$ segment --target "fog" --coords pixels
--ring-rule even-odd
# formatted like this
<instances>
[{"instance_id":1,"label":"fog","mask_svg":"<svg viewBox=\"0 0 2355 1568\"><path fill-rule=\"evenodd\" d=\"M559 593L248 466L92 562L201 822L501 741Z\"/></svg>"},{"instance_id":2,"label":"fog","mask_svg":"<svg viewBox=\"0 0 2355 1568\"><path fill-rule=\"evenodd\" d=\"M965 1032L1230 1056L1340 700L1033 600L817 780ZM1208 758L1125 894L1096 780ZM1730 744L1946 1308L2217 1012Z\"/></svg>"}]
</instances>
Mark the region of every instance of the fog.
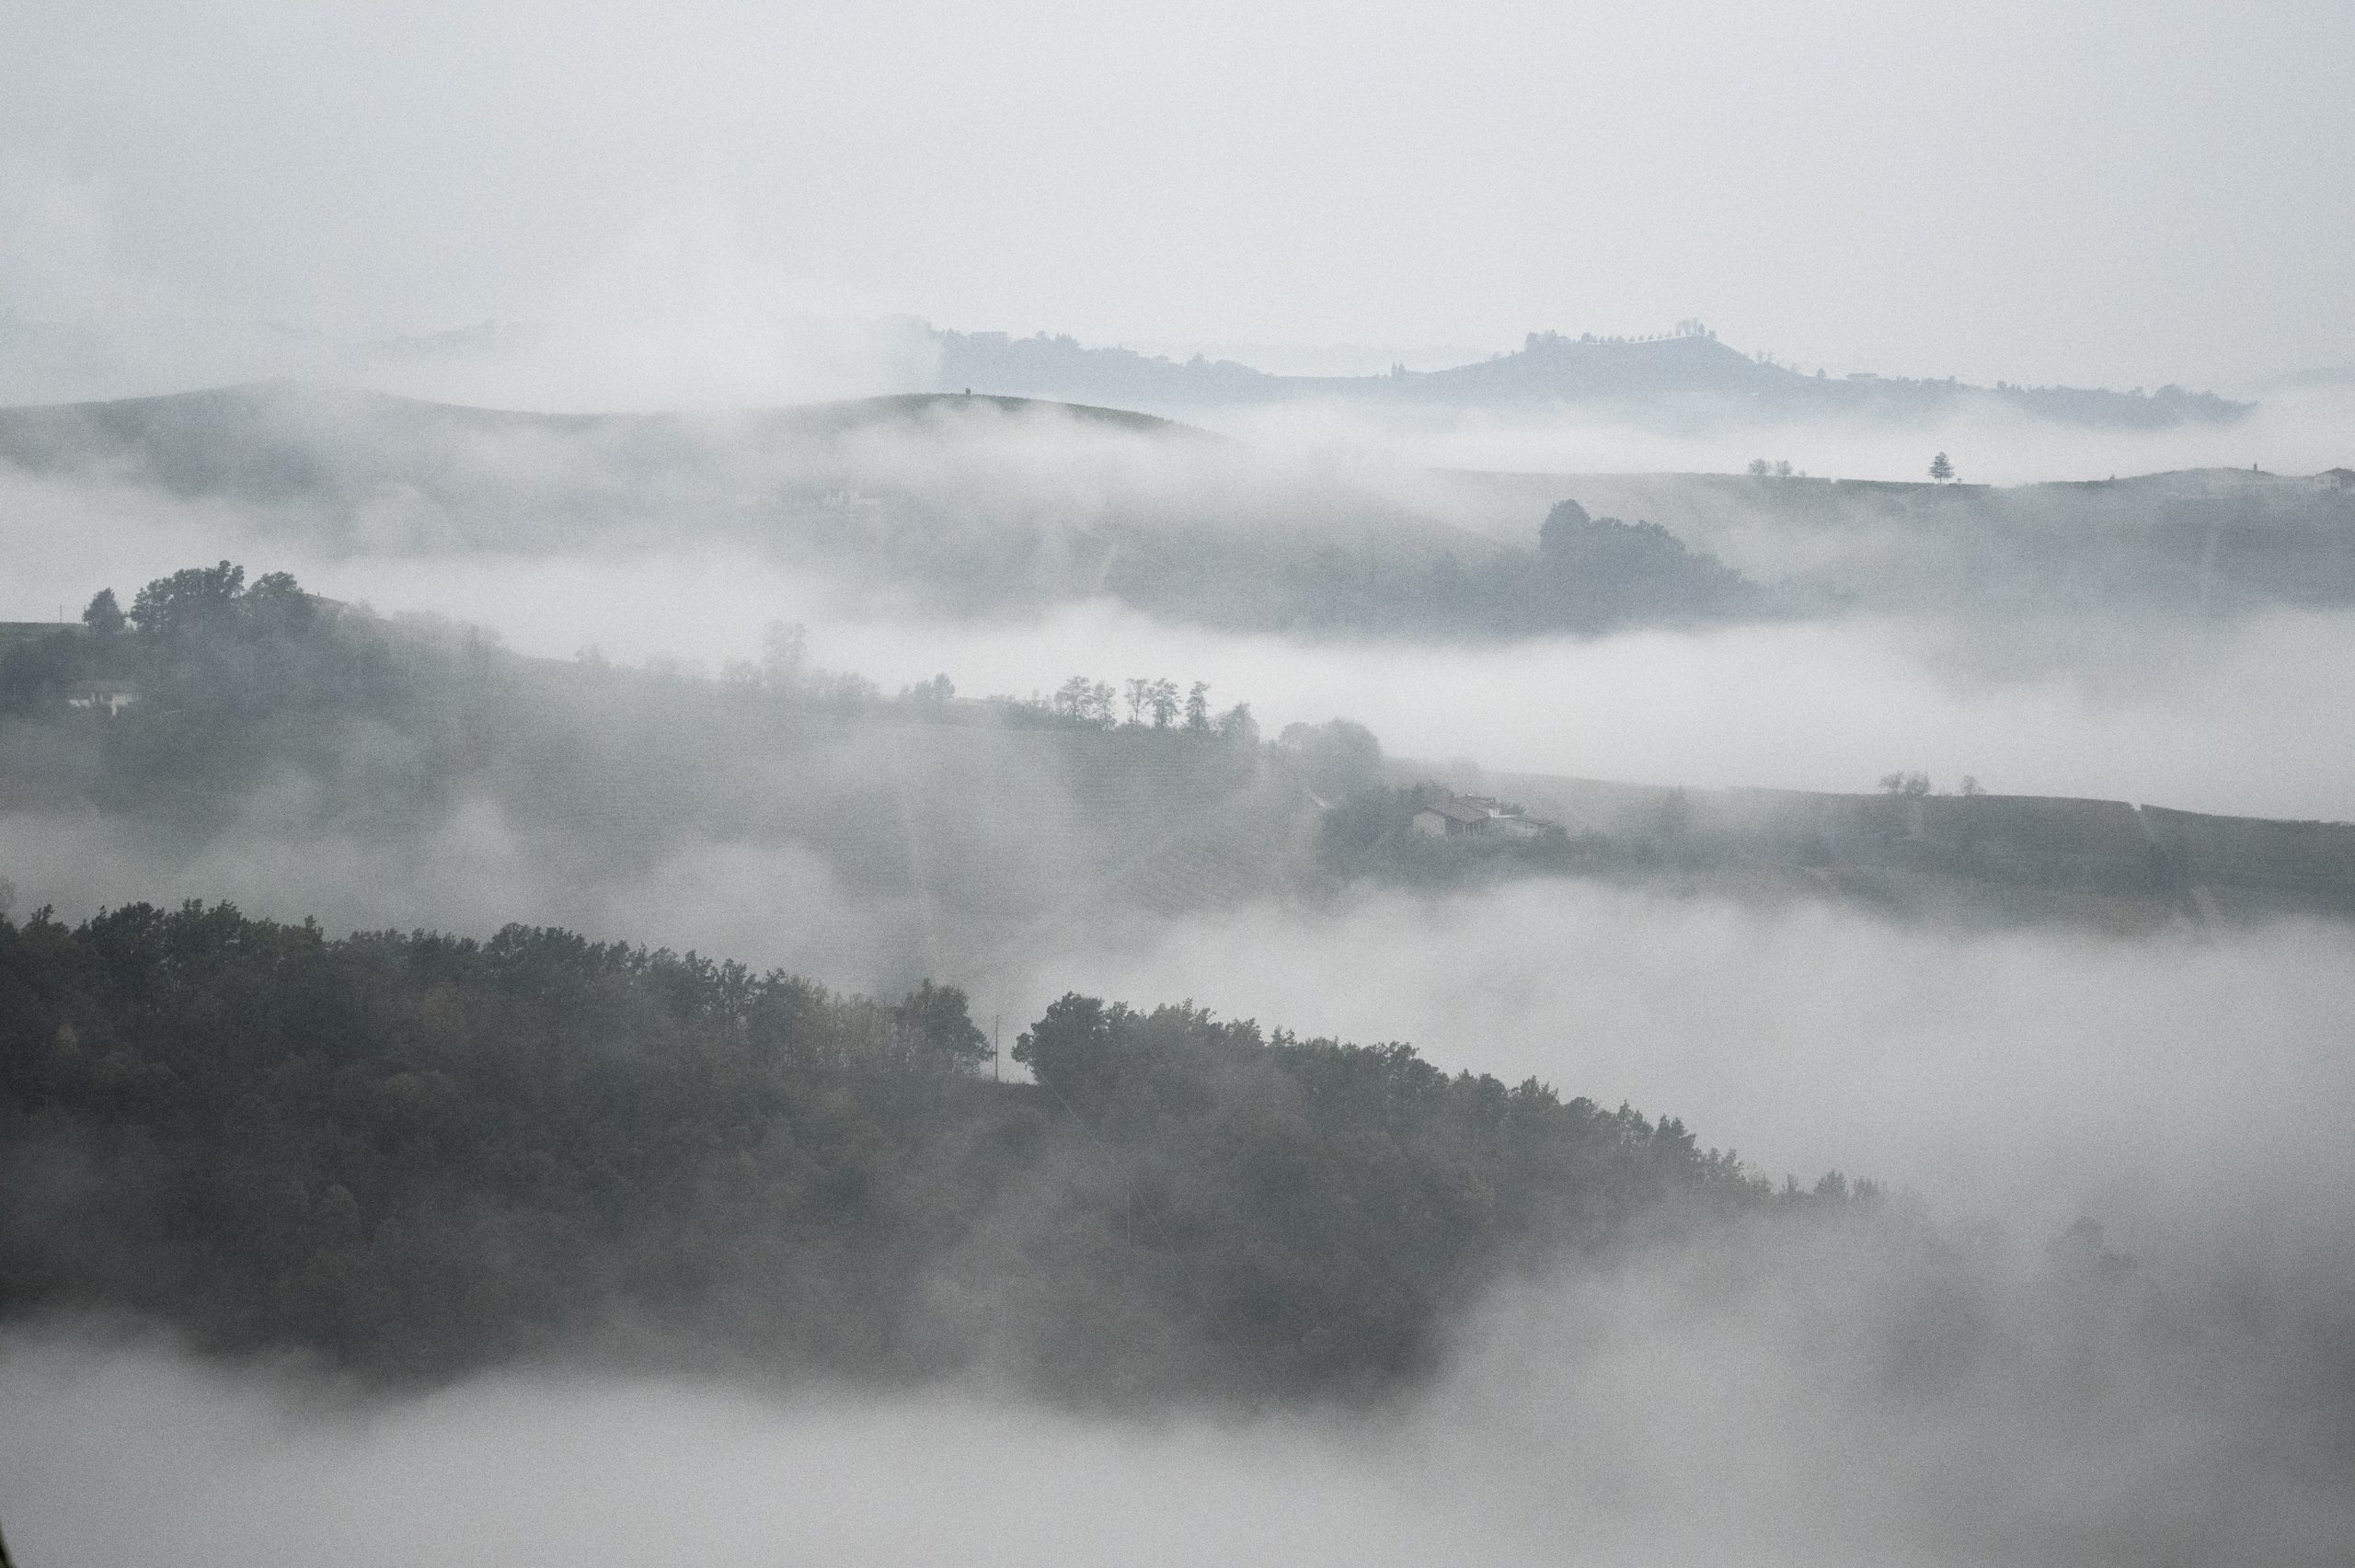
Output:
<instances>
[{"instance_id":1,"label":"fog","mask_svg":"<svg viewBox=\"0 0 2355 1568\"><path fill-rule=\"evenodd\" d=\"M926 972L968 987L976 1015L1013 1034L1063 991L1197 1004L1311 1034L1413 1042L1434 1062L1673 1116L1771 1179L1834 1168L1894 1186L1896 1220L1688 1239L1594 1265L1503 1279L1449 1329L1442 1369L1368 1407L1165 1405L1077 1414L984 1363L948 1383L881 1391L774 1368L726 1379L608 1365L585 1345L418 1391L373 1389L300 1352L219 1359L151 1325L50 1312L0 1340L0 1494L17 1560L32 1563L681 1561L1376 1562L1879 1562L2338 1561L2349 1530L2346 1327L2355 946L2345 924L2291 922L2129 938L2057 923L1950 930L1844 906L1545 877L1431 894L1361 885L1327 898L1256 898L1168 917L1048 881L1044 908L970 941L928 900L925 838L903 824L914 889L879 893L798 841L678 825L673 839L614 853L591 821L560 852L498 796L459 795L413 832L352 832L322 778L292 773L252 791L199 841L91 810L0 813L0 859L24 909L207 898L339 929L425 924L479 935L516 919L780 965L844 987L888 988ZM522 653L720 663L758 656L764 627L799 621L817 657L892 686L945 669L966 692L1050 690L1070 672L1171 671L1252 703L1267 727L1350 714L1399 756L1661 783L1860 789L1894 765L2004 787L2300 817L2351 815L2338 718L2355 691L2348 612L2272 608L2175 636L2139 622L2056 628L2044 650L1996 649L1965 622L1865 614L1477 647L1237 635L1175 625L1100 601L980 621L847 603L830 585L742 545L615 543L570 553L342 547L226 506L19 479L9 492L10 613L230 553L340 600L485 624ZM1052 815L1055 782L1017 785L1021 810Z\"/></svg>"},{"instance_id":2,"label":"fog","mask_svg":"<svg viewBox=\"0 0 2355 1568\"><path fill-rule=\"evenodd\" d=\"M2305 475L2349 464L2355 396L2345 383L2226 390L2257 405L2243 419L2219 424L2139 429L2055 424L1988 402L1930 420L1863 419L1790 422L1695 410L1654 419L1556 406L1475 409L1439 406L1307 404L1169 411L1275 450L1300 450L1376 472L1412 464L1430 468L1551 474L1739 472L1754 458L1790 462L1800 472L1822 478L1919 481L1935 452L1947 452L1966 482L2003 486L2085 480L2195 467L2263 468L2269 472Z\"/></svg>"},{"instance_id":3,"label":"fog","mask_svg":"<svg viewBox=\"0 0 2355 1568\"><path fill-rule=\"evenodd\" d=\"M1088 1421L972 1391L877 1398L546 1371L504 1375L390 1406L352 1400L286 1368L211 1369L155 1345L59 1333L16 1336L0 1366L11 1421L0 1437L0 1483L25 1502L10 1521L25 1560L73 1563L481 1562L1422 1562L1430 1561L1660 1562L2337 1562L2349 1525L2343 1434L2301 1373L2308 1350L2255 1344L2208 1301L2108 1296L2076 1258L1984 1237L1949 1252L1836 1235L1747 1255L1669 1257L1643 1269L1513 1290L1469 1326L1445 1381L1375 1419L1314 1413L1239 1422L1180 1413L1144 1423Z\"/></svg>"},{"instance_id":4,"label":"fog","mask_svg":"<svg viewBox=\"0 0 2355 1568\"><path fill-rule=\"evenodd\" d=\"M946 671L966 695L1049 692L1074 671L1113 680L1145 671L1208 681L1221 702L1247 701L1272 730L1341 715L1371 726L1392 753L1517 772L1706 786L1862 790L1892 767L1922 770L1947 787L1967 773L2008 793L2129 799L2214 812L2336 819L2355 817L2338 719L2355 692L2349 610L2277 603L2201 613L2203 601L2029 604L1970 601L1830 611L1801 619L1475 645L1235 634L1156 617L1105 599L1007 604L947 619L884 577L845 589L843 577L710 521L694 496L624 502L616 521L569 550L526 524L527 549L477 540L485 525L449 506L393 490L326 511L172 498L143 486L0 476L0 531L10 569L0 580L0 618L69 618L102 585L121 592L190 562L230 557L387 614L419 613L482 625L524 654L681 662L707 671L758 655L767 627L798 623L823 661L895 688ZM1004 433L954 433L944 446L885 433L866 443L860 462L951 492L979 462L1009 517L1098 514L1125 494L1216 519L1226 496L1314 482L1293 458L1034 429L1017 422ZM1737 514L1689 532L1767 583L1793 571L1926 571L1901 526L1801 534ZM497 464L547 464L556 453L490 448ZM1537 508L1480 501L1485 526ZM1568 475L1529 494L1576 493Z\"/></svg>"},{"instance_id":5,"label":"fog","mask_svg":"<svg viewBox=\"0 0 2355 1568\"><path fill-rule=\"evenodd\" d=\"M0 13L0 1516L20 1568L353 1563L1592 1563L1603 1568L2335 1565L2355 1536L2355 347L2343 259L2355 248L2355 11L2324 0L1994 3L1932 13L1841 4L1249 7L425 4L395 11L39 0ZM1269 386L1191 355L1366 385Z\"/></svg>"},{"instance_id":6,"label":"fog","mask_svg":"<svg viewBox=\"0 0 2355 1568\"><path fill-rule=\"evenodd\" d=\"M1003 1001L1008 1015L1030 1015L1063 988L1110 995L1187 994L1209 1007L1346 1038L1407 1038L1442 1064L1575 1086L1579 1093L1669 1110L1777 1176L1838 1167L1910 1187L1962 1212L2067 1221L2085 1212L2105 1217L2127 1251L2186 1219L2261 1209L2286 1231L2345 1227L2331 1196L2355 1175L2339 1127L2355 1109L2355 1070L2342 1046L2355 1006L2355 938L2340 926L2287 925L2202 942L2188 932L2151 941L2062 930L1966 933L1896 926L1851 909L1757 906L1582 886L1528 884L1468 897L1368 896L1315 916L1262 909L1154 927L1124 940L1066 936Z\"/></svg>"},{"instance_id":7,"label":"fog","mask_svg":"<svg viewBox=\"0 0 2355 1568\"><path fill-rule=\"evenodd\" d=\"M820 855L788 842L693 842L645 867L589 876L540 852L484 801L460 807L431 835L373 841L334 835L305 801L263 798L193 854L81 818L0 817L0 850L23 907L52 900L70 917L136 899L227 898L254 912L350 926L431 926L482 933L511 919L544 922L780 966L851 989L886 989L924 967L966 986L1011 1035L1065 990L1145 1001L1188 997L1220 1013L1354 1040L1408 1039L1443 1066L1545 1079L1569 1092L1674 1114L1775 1176L1839 1167L1914 1188L1970 1211L2066 1220L2082 1211L2166 1230L2174 1205L2261 1203L2287 1230L2321 1217L2355 1172L2338 1129L2355 1110L2355 1076L2342 1046L2355 1006L2355 950L2342 927L2292 924L2223 935L2129 939L2048 927L2008 932L1896 926L1855 908L1753 905L1591 885L1536 883L1474 895L1359 894L1332 910L1270 902L1173 920L1104 910L1101 888L1079 887L1019 927L969 937L916 899L842 886Z\"/></svg>"},{"instance_id":8,"label":"fog","mask_svg":"<svg viewBox=\"0 0 2355 1568\"><path fill-rule=\"evenodd\" d=\"M15 1331L0 1348L0 1488L19 1561L54 1563L450 1562L908 1561L1557 1562L1567 1540L1597 1562L2338 1561L2348 1528L2344 1291L2355 1256L2344 1207L2355 1083L2342 1047L2355 997L2346 930L2291 927L2209 944L1902 932L1862 917L1533 886L1473 898L1370 898L1321 920L1265 910L1165 929L1128 952L1069 942L1040 956L1036 977L981 1005L1032 1006L1063 985L1198 1001L1369 1038L1412 1036L1439 1060L1640 1097L1777 1169L1834 1162L1913 1187L1945 1233L1796 1230L1508 1286L1458 1329L1443 1377L1377 1410L1079 1417L980 1380L921 1392L613 1374L562 1360L386 1402L293 1357L227 1366L194 1359L149 1332L66 1321ZM2136 1259L2125 1287L2097 1265L2103 1244ZM2085 1215L2108 1227L2097 1242L2053 1240Z\"/></svg>"},{"instance_id":9,"label":"fog","mask_svg":"<svg viewBox=\"0 0 2355 1568\"><path fill-rule=\"evenodd\" d=\"M1072 331L1092 340L1509 344L1532 328L1640 332L1697 312L1737 341L1844 370L2044 382L2214 384L2355 358L2340 295L2350 122L2331 66L2349 42L2343 6L2300 0L2245 9L2184 0L2129 21L2101 5L1996 5L1932 17L1844 6L1611 7L1573 15L1505 3L1440 17L1401 6L1189 14L1028 4L981 20L940 6L872 16L804 6L677 15L629 0L552 12L527 0L381 16L294 17L266 0L191 15L142 0L13 9L0 52L0 141L24 216L0 223L16 315L144 354L202 335L383 337L546 316L670 235L723 234L770 309L846 303L963 326Z\"/></svg>"}]
</instances>

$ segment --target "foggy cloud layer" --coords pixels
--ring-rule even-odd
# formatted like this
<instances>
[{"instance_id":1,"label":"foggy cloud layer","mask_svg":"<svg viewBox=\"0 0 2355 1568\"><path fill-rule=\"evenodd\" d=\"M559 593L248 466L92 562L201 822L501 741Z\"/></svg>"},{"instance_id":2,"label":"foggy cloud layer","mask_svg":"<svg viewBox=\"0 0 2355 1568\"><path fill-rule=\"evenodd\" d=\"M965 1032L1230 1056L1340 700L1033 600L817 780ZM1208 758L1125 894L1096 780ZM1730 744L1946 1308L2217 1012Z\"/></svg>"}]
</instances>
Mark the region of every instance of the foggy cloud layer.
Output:
<instances>
[{"instance_id":1,"label":"foggy cloud layer","mask_svg":"<svg viewBox=\"0 0 2355 1568\"><path fill-rule=\"evenodd\" d=\"M1592 1564L1596 1568L2325 1568L2355 1537L2355 865L2285 864L2355 819L2355 314L2354 10L2339 0L1616 6L837 6L422 0L404 8L29 0L0 13L0 1170L40 1173L1 1206L0 1519L20 1568L652 1564ZM303 982L394 985L342 1014L185 993L177 1093L125 922L77 950L58 921L188 900L386 939ZM1075 408L941 383L988 332L1212 354L1382 379L1263 400ZM2143 814L2101 864L2029 802L2009 863L1923 827L1980 789L2300 822L2224 908ZM1551 332L1654 340L1671 325L1740 372L1591 395L1387 397ZM1070 996L1208 1009L1178 1047L1082 1044L1137 1068L1130 1123L1060 1088L1026 1033ZM1874 792L1875 853L1695 827L1689 790ZM78 622L91 597L218 562L297 578L185 637ZM1664 786L1557 832L1436 794L1438 779L1570 817L1580 780ZM678 1025L677 1077L631 1076L680 975L734 999ZM477 943L514 922L557 927L530 974ZM258 995L281 933L220 919ZM1350 1255L1358 1226L1469 1245ZM167 407L60 414L23 406L180 394ZM824 1060L795 1032L829 1007L852 1019ZM1645 1186L1661 1147L1717 1185ZM1327 1373L1278 1390L1254 1344ZM1361 809L1391 858L1334 849ZM1321 737L1356 760L1337 786L1306 760ZM2052 384L2127 392L2076 418ZM1774 366L1806 395L1725 391Z\"/></svg>"},{"instance_id":2,"label":"foggy cloud layer","mask_svg":"<svg viewBox=\"0 0 2355 1568\"><path fill-rule=\"evenodd\" d=\"M1438 1388L1377 1420L1311 1413L1236 1423L1180 1414L1144 1424L1091 1422L969 1391L876 1399L527 1371L388 1407L348 1402L282 1370L209 1370L151 1345L19 1333L0 1368L12 1421L0 1440L0 1482L31 1502L11 1522L27 1557L124 1564L412 1561L421 1552L453 1563L872 1562L1421 1563L1432 1561L1820 1563L2260 1560L2292 1565L2336 1562L2351 1519L2342 1483L2346 1439L2318 1387L2309 1347L2253 1340L2221 1303L2168 1295L2107 1269L2097 1239L2041 1249L1987 1236L1956 1245L1830 1234L1779 1249L1697 1255L1511 1292L1467 1329L1456 1366Z\"/></svg>"},{"instance_id":3,"label":"foggy cloud layer","mask_svg":"<svg viewBox=\"0 0 2355 1568\"><path fill-rule=\"evenodd\" d=\"M727 6L689 17L629 0L554 9L534 1L317 17L260 0L192 15L140 0L15 9L0 41L0 285L66 390L12 390L11 397L102 395L222 381L312 338L350 342L520 320L588 345L604 387L782 398L820 394L829 350L794 352L792 319L916 315L960 327L1071 331L1091 340L1512 343L1527 329L1651 331L1697 311L1735 340L1849 370L2037 382L2236 383L2355 357L2339 295L2351 123L2332 65L2351 43L2343 6L2303 0L2244 9L2189 0L2127 17L2099 5L1996 5L1949 16L1815 5L1557 10L1499 3L1440 16L1396 5L1285 13L1022 6L980 17L936 6L882 15Z\"/></svg>"}]
</instances>

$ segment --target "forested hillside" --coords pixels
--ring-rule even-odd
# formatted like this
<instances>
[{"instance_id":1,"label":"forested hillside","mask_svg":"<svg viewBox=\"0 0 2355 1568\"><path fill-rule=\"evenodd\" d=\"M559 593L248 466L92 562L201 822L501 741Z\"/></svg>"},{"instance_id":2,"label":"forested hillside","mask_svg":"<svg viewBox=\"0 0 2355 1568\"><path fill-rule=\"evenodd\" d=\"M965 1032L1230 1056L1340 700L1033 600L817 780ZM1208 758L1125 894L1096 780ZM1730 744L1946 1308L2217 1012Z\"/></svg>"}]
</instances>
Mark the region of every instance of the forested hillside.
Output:
<instances>
[{"instance_id":1,"label":"forested hillside","mask_svg":"<svg viewBox=\"0 0 2355 1568\"><path fill-rule=\"evenodd\" d=\"M378 1379L436 1379L520 1357L579 1356L901 1380L980 1367L1064 1399L1368 1397L1431 1368L1455 1310L1509 1272L1775 1207L1843 1206L1871 1195L1837 1178L1776 1194L1676 1123L1430 1066L1407 1047L1304 1040L1179 1005L1142 1012L1067 994L1011 1050L1037 1083L998 1083L961 991L924 984L894 1004L836 994L781 973L515 926L484 943L428 933L327 935L192 904L172 912L135 904L71 928L42 916L0 923L0 1316L96 1308L165 1322L216 1352L302 1351Z\"/></svg>"}]
</instances>

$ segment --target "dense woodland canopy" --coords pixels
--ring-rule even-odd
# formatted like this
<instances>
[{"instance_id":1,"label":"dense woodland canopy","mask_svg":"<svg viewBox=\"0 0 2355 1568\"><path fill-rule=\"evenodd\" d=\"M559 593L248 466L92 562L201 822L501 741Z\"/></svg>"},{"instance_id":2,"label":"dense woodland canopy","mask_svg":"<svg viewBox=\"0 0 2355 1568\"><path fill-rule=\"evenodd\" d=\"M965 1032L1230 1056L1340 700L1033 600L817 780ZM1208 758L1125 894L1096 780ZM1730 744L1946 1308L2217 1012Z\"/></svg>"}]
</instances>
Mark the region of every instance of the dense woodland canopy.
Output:
<instances>
[{"instance_id":1,"label":"dense woodland canopy","mask_svg":"<svg viewBox=\"0 0 2355 1568\"><path fill-rule=\"evenodd\" d=\"M1429 1065L1408 1047L1304 1040L1178 1004L1143 1011L1067 994L1014 1046L1035 1083L998 1082L960 991L925 984L890 1004L727 963L516 926L481 942L428 933L326 933L192 903L174 911L132 905L71 927L38 913L0 932L0 1313L110 1309L161 1321L221 1352L298 1349L381 1379L434 1379L512 1358L572 1354L901 1379L982 1367L1063 1398L1367 1396L1427 1369L1443 1348L1450 1312L1509 1272L1774 1210L1846 1208L1871 1193L1838 1178L1776 1193L1677 1123Z\"/></svg>"}]
</instances>

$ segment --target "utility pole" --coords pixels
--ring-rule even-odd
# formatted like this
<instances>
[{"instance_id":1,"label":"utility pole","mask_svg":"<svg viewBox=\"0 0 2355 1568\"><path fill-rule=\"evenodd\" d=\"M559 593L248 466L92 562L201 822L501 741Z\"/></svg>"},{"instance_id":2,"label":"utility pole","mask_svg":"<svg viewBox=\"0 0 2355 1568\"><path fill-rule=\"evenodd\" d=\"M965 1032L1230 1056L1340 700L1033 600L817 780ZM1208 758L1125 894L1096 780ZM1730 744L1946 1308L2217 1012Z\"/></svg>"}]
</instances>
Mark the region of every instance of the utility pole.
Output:
<instances>
[{"instance_id":1,"label":"utility pole","mask_svg":"<svg viewBox=\"0 0 2355 1568\"><path fill-rule=\"evenodd\" d=\"M993 1083L1001 1082L999 1061L999 1040L1002 1014L994 1013L992 1036L993 1059ZM6 1568L5 1561L0 1561L0 1568Z\"/></svg>"}]
</instances>

